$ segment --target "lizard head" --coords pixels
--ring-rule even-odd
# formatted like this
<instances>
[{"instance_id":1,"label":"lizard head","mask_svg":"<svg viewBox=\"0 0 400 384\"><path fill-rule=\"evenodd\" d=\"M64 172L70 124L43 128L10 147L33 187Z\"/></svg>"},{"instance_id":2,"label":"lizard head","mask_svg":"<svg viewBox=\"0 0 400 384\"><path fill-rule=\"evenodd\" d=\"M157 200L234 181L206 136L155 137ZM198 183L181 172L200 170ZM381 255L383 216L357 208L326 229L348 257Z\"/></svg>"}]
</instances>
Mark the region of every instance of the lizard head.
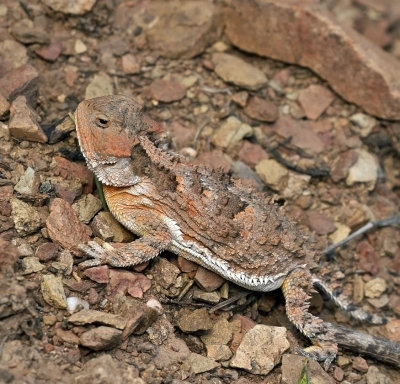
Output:
<instances>
[{"instance_id":1,"label":"lizard head","mask_svg":"<svg viewBox=\"0 0 400 384\"><path fill-rule=\"evenodd\" d=\"M121 158L129 158L131 154L131 149L138 141L138 136L148 134L156 134L163 131L157 123L146 117L141 112L141 106L132 98L125 96L114 96L105 96L83 101L78 106L75 116L77 133L80 146L88 164L93 168L100 164L110 164L114 163Z\"/></svg>"}]
</instances>

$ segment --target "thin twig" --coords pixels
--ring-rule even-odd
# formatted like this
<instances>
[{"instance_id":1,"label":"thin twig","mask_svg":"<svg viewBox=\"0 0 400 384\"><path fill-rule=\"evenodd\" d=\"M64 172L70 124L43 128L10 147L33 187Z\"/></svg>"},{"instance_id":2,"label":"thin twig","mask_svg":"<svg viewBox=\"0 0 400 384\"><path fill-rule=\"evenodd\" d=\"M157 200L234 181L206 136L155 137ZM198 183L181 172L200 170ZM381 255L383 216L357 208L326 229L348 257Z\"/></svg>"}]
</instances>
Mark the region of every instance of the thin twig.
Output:
<instances>
[{"instance_id":1,"label":"thin twig","mask_svg":"<svg viewBox=\"0 0 400 384\"><path fill-rule=\"evenodd\" d=\"M400 368L400 343L396 343L385 339L380 338L342 326L335 324L327 323L329 328L333 332L335 339L340 347L350 350L355 353L359 353L371 357L375 359L395 366Z\"/></svg>"},{"instance_id":2,"label":"thin twig","mask_svg":"<svg viewBox=\"0 0 400 384\"><path fill-rule=\"evenodd\" d=\"M375 228L380 228L388 226L400 226L400 217L396 215L395 216L381 220L376 221L372 221L368 223L356 231L354 232L344 239L336 243L329 246L323 251L323 255L328 255L332 253L336 249L348 243L357 237Z\"/></svg>"},{"instance_id":3,"label":"thin twig","mask_svg":"<svg viewBox=\"0 0 400 384\"><path fill-rule=\"evenodd\" d=\"M204 86L200 88L202 91L213 94L221 93L225 93L230 94L231 92L230 88L217 89L206 86Z\"/></svg>"},{"instance_id":4,"label":"thin twig","mask_svg":"<svg viewBox=\"0 0 400 384\"><path fill-rule=\"evenodd\" d=\"M250 291L243 291L245 292L241 292L234 296L212 307L209 311L211 313L212 313L229 305L239 300L244 297L245 297L251 293Z\"/></svg>"}]
</instances>

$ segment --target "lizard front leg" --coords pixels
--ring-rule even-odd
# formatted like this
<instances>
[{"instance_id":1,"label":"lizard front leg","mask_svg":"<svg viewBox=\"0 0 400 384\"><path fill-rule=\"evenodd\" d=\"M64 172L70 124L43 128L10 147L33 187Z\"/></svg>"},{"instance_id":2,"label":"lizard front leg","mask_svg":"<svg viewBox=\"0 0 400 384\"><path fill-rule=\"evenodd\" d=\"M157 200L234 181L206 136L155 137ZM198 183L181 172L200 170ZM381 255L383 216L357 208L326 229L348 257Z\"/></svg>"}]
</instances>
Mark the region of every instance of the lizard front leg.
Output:
<instances>
[{"instance_id":1,"label":"lizard front leg","mask_svg":"<svg viewBox=\"0 0 400 384\"><path fill-rule=\"evenodd\" d=\"M286 302L286 312L289 319L302 333L312 341L313 345L303 350L297 351L302 355L318 361L324 361L324 368L328 369L331 363L336 356L338 349L333 333L328 328L327 324L321 319L309 313L311 294L313 290L312 283L312 278L310 272L301 268L292 271L286 278L282 287Z\"/></svg>"},{"instance_id":2,"label":"lizard front leg","mask_svg":"<svg viewBox=\"0 0 400 384\"><path fill-rule=\"evenodd\" d=\"M161 252L167 248L170 243L171 239L168 232L157 232L153 234L144 236L130 243L120 244L117 247L112 245L112 243L105 243L101 245L94 241L90 241L89 243L80 245L79 247L84 253L93 258L80 264L80 266L84 268L107 264L116 267L127 267L146 262L157 256Z\"/></svg>"}]
</instances>

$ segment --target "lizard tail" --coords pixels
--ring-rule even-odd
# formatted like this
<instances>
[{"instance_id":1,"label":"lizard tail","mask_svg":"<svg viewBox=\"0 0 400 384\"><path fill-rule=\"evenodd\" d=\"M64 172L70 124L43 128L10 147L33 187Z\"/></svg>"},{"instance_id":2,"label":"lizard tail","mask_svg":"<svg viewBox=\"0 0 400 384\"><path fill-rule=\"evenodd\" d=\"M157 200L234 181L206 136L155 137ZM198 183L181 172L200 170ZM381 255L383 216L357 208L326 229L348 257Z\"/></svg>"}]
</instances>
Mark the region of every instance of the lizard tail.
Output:
<instances>
[{"instance_id":1,"label":"lizard tail","mask_svg":"<svg viewBox=\"0 0 400 384\"><path fill-rule=\"evenodd\" d=\"M314 274L312 282L314 287L320 292L326 295L338 308L342 310L351 317L362 322L371 323L369 324L379 325L387 323L388 319L382 316L374 314L369 313L358 307L348 299L344 294L338 293L334 291L324 282L317 277Z\"/></svg>"}]
</instances>

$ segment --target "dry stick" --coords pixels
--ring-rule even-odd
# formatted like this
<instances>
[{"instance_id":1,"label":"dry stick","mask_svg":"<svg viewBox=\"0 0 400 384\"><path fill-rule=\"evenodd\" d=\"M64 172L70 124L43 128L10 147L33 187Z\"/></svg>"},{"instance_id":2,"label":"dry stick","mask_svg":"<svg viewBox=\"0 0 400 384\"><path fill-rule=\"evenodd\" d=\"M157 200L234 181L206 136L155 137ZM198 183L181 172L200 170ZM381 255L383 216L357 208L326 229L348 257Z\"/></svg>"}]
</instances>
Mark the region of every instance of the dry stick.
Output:
<instances>
[{"instance_id":1,"label":"dry stick","mask_svg":"<svg viewBox=\"0 0 400 384\"><path fill-rule=\"evenodd\" d=\"M380 338L335 324L327 323L334 335L337 342L340 347L362 354L369 356L373 358L400 368L400 343L395 343L385 339ZM371 221L341 241L326 248L323 253L324 255L328 255L338 248L346 244L355 238L375 228L379 228L389 226L400 226L400 217L397 215L386 219L375 221Z\"/></svg>"},{"instance_id":2,"label":"dry stick","mask_svg":"<svg viewBox=\"0 0 400 384\"><path fill-rule=\"evenodd\" d=\"M372 221L368 223L356 231L354 232L344 239L332 245L327 247L323 252L324 255L328 255L338 248L346 244L358 236L367 232L375 228L379 228L389 226L400 226L400 218L398 215L385 219L376 221Z\"/></svg>"},{"instance_id":3,"label":"dry stick","mask_svg":"<svg viewBox=\"0 0 400 384\"><path fill-rule=\"evenodd\" d=\"M395 343L385 339L380 338L342 326L335 324L327 323L328 326L333 333L337 342L340 347L365 355L369 356L384 363L391 364L399 368L400 368L400 343Z\"/></svg>"}]
</instances>

